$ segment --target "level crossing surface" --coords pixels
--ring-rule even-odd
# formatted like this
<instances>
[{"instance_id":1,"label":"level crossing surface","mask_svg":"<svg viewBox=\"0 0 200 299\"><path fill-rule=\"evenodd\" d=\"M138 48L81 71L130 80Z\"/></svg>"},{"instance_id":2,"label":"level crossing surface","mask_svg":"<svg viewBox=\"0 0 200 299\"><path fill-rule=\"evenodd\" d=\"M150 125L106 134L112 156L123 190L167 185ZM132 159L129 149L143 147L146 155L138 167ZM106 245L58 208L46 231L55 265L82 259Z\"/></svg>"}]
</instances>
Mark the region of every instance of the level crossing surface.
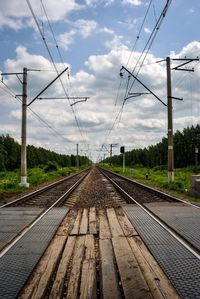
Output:
<instances>
[{"instance_id":1,"label":"level crossing surface","mask_svg":"<svg viewBox=\"0 0 200 299\"><path fill-rule=\"evenodd\" d=\"M26 209L28 208L18 207L11 207L13 208L8 208L0 209L0 250L7 244L10 239L10 241L19 234L19 232L36 219L37 216L41 213L42 209L38 208Z\"/></svg>"},{"instance_id":2,"label":"level crossing surface","mask_svg":"<svg viewBox=\"0 0 200 299\"><path fill-rule=\"evenodd\" d=\"M169 233L144 211L135 205L133 206L125 206L123 209L131 222L152 254L155 258L174 286L181 297L186 299L191 298L200 298L200 259L194 255ZM183 207L184 208L179 210L178 214L181 220L179 224L179 230L182 231L187 226L183 216L191 216L190 213L191 207L188 211L187 208ZM177 217L171 212L174 211L172 207L167 210L160 212L165 219L171 219ZM196 231L198 235L198 229L194 224L193 229L197 230ZM197 209L194 213L196 214Z\"/></svg>"},{"instance_id":3,"label":"level crossing surface","mask_svg":"<svg viewBox=\"0 0 200 299\"><path fill-rule=\"evenodd\" d=\"M0 298L5 299L12 299L16 298L19 292L23 285L26 281L42 255L47 247L49 243L56 231L58 226L67 213L68 209L64 208L54 208L47 213L34 227L30 229L28 233L21 238L17 243L0 258ZM26 220L26 216L31 214L32 209L27 209L29 210L23 209L24 214L21 214L21 224L25 222L24 217ZM18 210L15 214L19 215ZM12 210L13 213L13 207Z\"/></svg>"}]
</instances>

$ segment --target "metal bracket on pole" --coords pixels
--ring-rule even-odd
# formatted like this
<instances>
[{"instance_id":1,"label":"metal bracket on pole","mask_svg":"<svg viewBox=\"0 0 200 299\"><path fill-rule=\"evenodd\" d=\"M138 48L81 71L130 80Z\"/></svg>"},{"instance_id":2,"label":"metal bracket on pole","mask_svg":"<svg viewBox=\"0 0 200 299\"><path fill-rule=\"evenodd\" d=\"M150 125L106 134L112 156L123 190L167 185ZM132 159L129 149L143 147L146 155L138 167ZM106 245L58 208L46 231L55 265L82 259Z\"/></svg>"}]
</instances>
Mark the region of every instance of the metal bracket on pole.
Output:
<instances>
[{"instance_id":1,"label":"metal bracket on pole","mask_svg":"<svg viewBox=\"0 0 200 299\"><path fill-rule=\"evenodd\" d=\"M177 59L179 58L172 59L170 60L177 61L185 61L184 63L180 64L180 65L173 68L172 69L172 70L176 70L185 71L194 72L194 68L190 69L181 68L181 67L194 61L199 61L199 58L198 57L194 59L188 58L183 58Z\"/></svg>"},{"instance_id":2,"label":"metal bracket on pole","mask_svg":"<svg viewBox=\"0 0 200 299\"><path fill-rule=\"evenodd\" d=\"M30 106L41 94L45 91L59 78L68 68L69 67L65 68L60 74L57 75L59 76L55 76L57 77L53 79L40 93L26 106Z\"/></svg>"},{"instance_id":3,"label":"metal bracket on pole","mask_svg":"<svg viewBox=\"0 0 200 299\"><path fill-rule=\"evenodd\" d=\"M172 96L168 96L168 98L174 99L178 100L183 101L183 98L174 97Z\"/></svg>"},{"instance_id":4,"label":"metal bracket on pole","mask_svg":"<svg viewBox=\"0 0 200 299\"><path fill-rule=\"evenodd\" d=\"M154 93L143 83L135 76L126 68L125 68L123 65L120 71L120 72L124 69L126 71L133 77L134 77L135 81L136 80L144 87L156 98L165 106L167 106L167 104L166 104Z\"/></svg>"}]
</instances>

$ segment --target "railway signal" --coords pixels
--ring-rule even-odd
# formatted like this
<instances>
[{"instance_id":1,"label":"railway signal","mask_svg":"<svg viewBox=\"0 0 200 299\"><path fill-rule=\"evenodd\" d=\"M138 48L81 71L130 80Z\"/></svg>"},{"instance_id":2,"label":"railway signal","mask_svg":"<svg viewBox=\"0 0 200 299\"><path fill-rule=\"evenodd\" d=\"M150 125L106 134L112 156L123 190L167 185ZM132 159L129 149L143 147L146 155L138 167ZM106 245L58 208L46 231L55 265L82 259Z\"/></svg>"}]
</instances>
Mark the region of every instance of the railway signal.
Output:
<instances>
[{"instance_id":1,"label":"railway signal","mask_svg":"<svg viewBox=\"0 0 200 299\"><path fill-rule=\"evenodd\" d=\"M120 148L120 152L123 156L123 174L125 171L125 146L121 146Z\"/></svg>"}]
</instances>

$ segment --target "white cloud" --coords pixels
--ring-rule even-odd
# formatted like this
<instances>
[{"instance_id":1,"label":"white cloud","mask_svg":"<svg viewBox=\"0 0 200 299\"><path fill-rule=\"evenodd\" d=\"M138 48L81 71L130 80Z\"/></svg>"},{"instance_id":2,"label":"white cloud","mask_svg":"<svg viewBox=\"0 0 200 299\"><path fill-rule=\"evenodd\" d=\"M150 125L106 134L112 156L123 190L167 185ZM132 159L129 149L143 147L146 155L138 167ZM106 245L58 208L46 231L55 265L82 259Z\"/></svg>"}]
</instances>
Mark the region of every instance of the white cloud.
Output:
<instances>
[{"instance_id":1,"label":"white cloud","mask_svg":"<svg viewBox=\"0 0 200 299\"><path fill-rule=\"evenodd\" d=\"M151 32L151 31L148 27L144 27L144 32L148 34L152 33Z\"/></svg>"},{"instance_id":2,"label":"white cloud","mask_svg":"<svg viewBox=\"0 0 200 299\"><path fill-rule=\"evenodd\" d=\"M96 0L85 0L86 5L89 6L96 7L98 5L102 4L106 7L111 5L116 1L114 0L100 0L102 1Z\"/></svg>"},{"instance_id":3,"label":"white cloud","mask_svg":"<svg viewBox=\"0 0 200 299\"><path fill-rule=\"evenodd\" d=\"M114 35L114 30L111 29L106 27L104 27L99 30L99 31L103 33L106 33L110 35Z\"/></svg>"},{"instance_id":4,"label":"white cloud","mask_svg":"<svg viewBox=\"0 0 200 299\"><path fill-rule=\"evenodd\" d=\"M85 63L88 70L80 70L71 77L71 83L73 87L73 92L70 87L66 76L61 77L69 91L69 96L89 96L88 101L75 105L74 109L79 121L87 135L86 141L94 148L100 148L102 142L123 144L128 147L143 147L160 141L162 137L166 136L167 130L166 120L167 116L167 109L151 95L145 95L127 100L125 104L121 118L117 119L115 129L111 131L108 139L106 140L106 133L112 126L121 107L127 82L127 74L125 73L120 85L119 71L122 65L126 65L131 52L125 47L112 49L103 55L91 55ZM80 135L71 109L67 100L38 101L30 107L37 113L57 131L62 135L64 139L54 135L55 142L51 142L53 133L28 112L28 142L37 145L64 152L74 149L72 145L76 143L82 143L83 139ZM172 88L174 96L184 97L184 102L174 101L174 130L183 128L187 125L194 124L199 121L200 109L199 97L200 87L198 83L200 79L200 69L197 65L193 74L184 75L180 72L173 72ZM166 103L166 68L165 63L153 63L161 58L148 53L145 63L139 74L139 79L145 84ZM23 67L45 69L52 69L51 63L42 56L30 54L26 48L19 46L16 50L16 58L6 60L6 71L21 71ZM3 100L3 109L1 131L5 129L9 133L16 137L20 136L20 123L21 108L18 102L14 106L8 97L7 102ZM28 73L28 86L29 100L55 77L56 73ZM200 42L194 41L183 48L180 53L176 53L177 57L196 57L200 50ZM16 93L21 93L21 85L13 75L7 78L8 86L15 89ZM58 80L45 95L64 95L63 91ZM142 86L135 84L132 91L147 92ZM136 51L131 58L133 62L137 60L141 53ZM191 91L189 86L193 84L192 99L194 104L191 109ZM0 98L6 97L0 89ZM58 69L63 69L62 65L57 64ZM12 133L13 126L16 131ZM98 154L93 152L94 157ZM8 113L9 118L5 118Z\"/></svg>"},{"instance_id":5,"label":"white cloud","mask_svg":"<svg viewBox=\"0 0 200 299\"><path fill-rule=\"evenodd\" d=\"M125 6L126 4L131 5L138 6L142 4L142 0L123 0L122 2Z\"/></svg>"},{"instance_id":6,"label":"white cloud","mask_svg":"<svg viewBox=\"0 0 200 299\"><path fill-rule=\"evenodd\" d=\"M76 34L77 34L76 30L73 30L73 29L69 31L59 35L58 40L59 45L66 50L68 50L69 46L70 45L74 43Z\"/></svg>"},{"instance_id":7,"label":"white cloud","mask_svg":"<svg viewBox=\"0 0 200 299\"><path fill-rule=\"evenodd\" d=\"M88 20L80 19L75 22L71 22L67 21L67 24L68 22L71 26L73 28L67 32L60 34L58 38L59 45L65 49L66 50L68 50L69 46L70 45L74 43L77 36L81 36L84 39L88 38L95 30L97 28L97 24L95 21L91 20Z\"/></svg>"},{"instance_id":8,"label":"white cloud","mask_svg":"<svg viewBox=\"0 0 200 299\"><path fill-rule=\"evenodd\" d=\"M78 34L79 34L84 38L85 38L89 37L96 28L97 27L97 23L95 21L91 20L88 20L81 19L77 20L78 21L72 23L73 27L76 28Z\"/></svg>"},{"instance_id":9,"label":"white cloud","mask_svg":"<svg viewBox=\"0 0 200 299\"><path fill-rule=\"evenodd\" d=\"M10 0L8 1L1 1L0 24L0 28L4 27L8 27L15 30L18 30L28 25L33 25L31 13L27 4L25 0ZM77 4L75 0L68 0L66 6L66 0L61 0L57 1L53 0L49 0L47 1L43 1L48 17L50 21L58 21L62 20L69 14L73 11L78 10L82 8L81 6ZM45 17L44 12L42 14L42 8L40 3L36 0L31 0L30 2L37 19L41 20L46 21Z\"/></svg>"},{"instance_id":10,"label":"white cloud","mask_svg":"<svg viewBox=\"0 0 200 299\"><path fill-rule=\"evenodd\" d=\"M123 37L122 36L114 35L112 39L112 40L107 41L105 42L105 46L109 49L120 49L125 47L122 41Z\"/></svg>"}]
</instances>

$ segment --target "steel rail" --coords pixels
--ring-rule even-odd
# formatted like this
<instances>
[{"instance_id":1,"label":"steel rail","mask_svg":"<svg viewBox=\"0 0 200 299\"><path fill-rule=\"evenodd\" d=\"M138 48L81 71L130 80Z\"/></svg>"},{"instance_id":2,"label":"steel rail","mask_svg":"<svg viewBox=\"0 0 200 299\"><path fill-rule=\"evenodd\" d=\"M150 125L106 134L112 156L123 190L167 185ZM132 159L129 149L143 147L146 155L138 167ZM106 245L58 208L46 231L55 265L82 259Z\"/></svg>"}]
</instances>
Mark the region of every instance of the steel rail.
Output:
<instances>
[{"instance_id":1,"label":"steel rail","mask_svg":"<svg viewBox=\"0 0 200 299\"><path fill-rule=\"evenodd\" d=\"M124 190L115 182L101 169L102 174L123 194L138 206L144 211L152 218L161 226L171 235L179 242L188 250L197 258L200 260L200 255L199 250L194 247L189 241L187 241L182 237L173 229L171 228L163 221L146 207L139 203L131 196Z\"/></svg>"},{"instance_id":2,"label":"steel rail","mask_svg":"<svg viewBox=\"0 0 200 299\"><path fill-rule=\"evenodd\" d=\"M35 226L48 212L56 206L60 205L66 198L66 197L70 195L74 190L83 180L87 175L89 173L87 173L82 177L72 186L59 198L46 210L41 214L31 223L16 237L15 237L11 243L4 247L0 253L0 258L1 258L17 243L25 234L29 232L31 228Z\"/></svg>"},{"instance_id":3,"label":"steel rail","mask_svg":"<svg viewBox=\"0 0 200 299\"><path fill-rule=\"evenodd\" d=\"M82 173L88 170L84 170L82 171L74 174L50 184L37 190L27 194L12 201L0 206L0 209L6 207L10 206L11 205L20 201L27 200L30 198L34 197L47 191L53 188L54 187L59 185L66 181L67 181Z\"/></svg>"},{"instance_id":4,"label":"steel rail","mask_svg":"<svg viewBox=\"0 0 200 299\"><path fill-rule=\"evenodd\" d=\"M113 172L109 170L98 167L102 172L107 172L113 175L131 183L148 191L155 194L156 195L165 199L173 201L177 201L185 204L199 209L200 207L199 205L192 203L174 196L164 192L156 189L152 187L146 185L142 183L136 182L136 181L124 176Z\"/></svg>"}]
</instances>

